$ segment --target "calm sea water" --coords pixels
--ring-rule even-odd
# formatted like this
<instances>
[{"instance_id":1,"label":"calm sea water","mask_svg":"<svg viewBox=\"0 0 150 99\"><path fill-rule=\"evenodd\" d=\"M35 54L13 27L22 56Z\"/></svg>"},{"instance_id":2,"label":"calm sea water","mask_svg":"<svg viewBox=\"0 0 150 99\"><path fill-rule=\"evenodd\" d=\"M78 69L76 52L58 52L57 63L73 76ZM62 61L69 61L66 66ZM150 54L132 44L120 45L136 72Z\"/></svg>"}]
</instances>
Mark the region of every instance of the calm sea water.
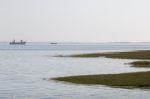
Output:
<instances>
[{"instance_id":1,"label":"calm sea water","mask_svg":"<svg viewBox=\"0 0 150 99\"><path fill-rule=\"evenodd\" d=\"M29 43L26 45L10 45L7 43L0 43L0 99L143 99L149 99L150 95L150 89L132 89L112 88L107 86L95 85L91 86L71 84L62 82L43 80L43 78L47 78L46 79L55 77L66 76L78 75L95 74L119 73L125 72L146 71L150 69L145 69L131 68L130 66L123 64L134 60L123 59L91 58L66 58L52 57L55 55L63 55L80 53L99 52L115 51L134 50L143 50L150 49L150 43L101 43L87 44L81 43L83 44L77 43L59 43L55 45L47 43Z\"/></svg>"}]
</instances>

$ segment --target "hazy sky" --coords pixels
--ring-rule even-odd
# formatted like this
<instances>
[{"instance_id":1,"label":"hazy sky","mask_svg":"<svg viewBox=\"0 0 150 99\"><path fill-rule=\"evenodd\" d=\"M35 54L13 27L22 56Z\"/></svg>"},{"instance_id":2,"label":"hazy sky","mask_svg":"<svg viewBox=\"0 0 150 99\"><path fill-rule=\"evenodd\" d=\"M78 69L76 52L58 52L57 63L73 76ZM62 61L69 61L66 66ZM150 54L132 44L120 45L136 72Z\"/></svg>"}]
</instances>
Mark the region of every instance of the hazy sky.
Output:
<instances>
[{"instance_id":1,"label":"hazy sky","mask_svg":"<svg viewBox=\"0 0 150 99\"><path fill-rule=\"evenodd\" d=\"M0 0L0 41L9 41L14 38L18 40L23 39L27 41L50 41L79 42L108 42L113 41L111 42L124 41L150 41L150 0Z\"/></svg>"}]
</instances>

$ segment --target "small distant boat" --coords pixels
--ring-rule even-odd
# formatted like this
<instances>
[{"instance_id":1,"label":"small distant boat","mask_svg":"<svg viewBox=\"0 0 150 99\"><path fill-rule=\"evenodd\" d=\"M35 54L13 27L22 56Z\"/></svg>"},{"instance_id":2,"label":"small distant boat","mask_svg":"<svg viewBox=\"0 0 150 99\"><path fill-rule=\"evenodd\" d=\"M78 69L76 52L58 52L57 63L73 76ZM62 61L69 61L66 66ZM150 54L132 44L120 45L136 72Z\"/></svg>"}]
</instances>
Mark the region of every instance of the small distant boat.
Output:
<instances>
[{"instance_id":1,"label":"small distant boat","mask_svg":"<svg viewBox=\"0 0 150 99\"><path fill-rule=\"evenodd\" d=\"M52 42L49 44L59 44L56 42Z\"/></svg>"},{"instance_id":2,"label":"small distant boat","mask_svg":"<svg viewBox=\"0 0 150 99\"><path fill-rule=\"evenodd\" d=\"M19 41L21 42L17 42L14 40L8 44L13 45L25 45L27 43L25 41L21 40Z\"/></svg>"}]
</instances>

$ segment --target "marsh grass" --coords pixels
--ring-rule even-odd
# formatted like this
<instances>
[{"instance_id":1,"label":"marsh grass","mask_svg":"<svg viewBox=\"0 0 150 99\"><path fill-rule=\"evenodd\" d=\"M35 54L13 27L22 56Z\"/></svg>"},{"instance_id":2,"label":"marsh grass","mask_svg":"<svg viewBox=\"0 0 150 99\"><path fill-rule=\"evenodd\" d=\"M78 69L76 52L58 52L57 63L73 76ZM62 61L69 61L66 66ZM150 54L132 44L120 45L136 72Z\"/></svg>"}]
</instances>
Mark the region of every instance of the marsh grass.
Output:
<instances>
[{"instance_id":1,"label":"marsh grass","mask_svg":"<svg viewBox=\"0 0 150 99\"><path fill-rule=\"evenodd\" d=\"M127 63L131 65L131 67L137 67L146 68L150 68L150 61L134 61L136 62Z\"/></svg>"},{"instance_id":2,"label":"marsh grass","mask_svg":"<svg viewBox=\"0 0 150 99\"><path fill-rule=\"evenodd\" d=\"M150 50L146 50L142 51L137 51L123 52L119 52L105 53L96 53L82 54L73 55L65 56L60 56L63 57L76 57L85 58L100 57L114 58L129 59L150 59Z\"/></svg>"},{"instance_id":3,"label":"marsh grass","mask_svg":"<svg viewBox=\"0 0 150 99\"><path fill-rule=\"evenodd\" d=\"M96 84L104 85L122 87L128 87L135 88L133 87L140 88L150 88L150 71L148 72L139 72L129 73L113 74L109 74L95 75L91 75L77 76L63 77L53 78L53 80L62 81L78 84L85 84L98 85ZM150 50L145 50L141 51L137 51L123 52L119 52L103 53L99 53L81 54L76 55L62 56L58 56L61 57L75 57L84 58L101 57L113 58L130 59L140 59L145 60L143 59L149 60L150 58ZM134 67L150 67L150 62L148 61L135 61L137 62L128 63L130 64Z\"/></svg>"},{"instance_id":4,"label":"marsh grass","mask_svg":"<svg viewBox=\"0 0 150 99\"><path fill-rule=\"evenodd\" d=\"M150 72L137 72L133 73L126 73L116 74L112 74L96 75L92 75L78 76L62 77L54 78L53 80L63 81L77 84L81 84L94 85L100 84L101 85L116 86L123 87L150 87Z\"/></svg>"}]
</instances>

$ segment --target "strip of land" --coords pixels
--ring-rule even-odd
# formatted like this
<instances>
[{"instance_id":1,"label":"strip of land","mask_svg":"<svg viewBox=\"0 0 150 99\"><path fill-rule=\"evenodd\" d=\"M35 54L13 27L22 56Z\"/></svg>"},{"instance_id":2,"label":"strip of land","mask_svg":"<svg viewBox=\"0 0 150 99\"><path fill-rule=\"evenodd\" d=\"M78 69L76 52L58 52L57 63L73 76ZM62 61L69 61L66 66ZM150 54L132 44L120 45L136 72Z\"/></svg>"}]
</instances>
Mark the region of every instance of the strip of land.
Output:
<instances>
[{"instance_id":1,"label":"strip of land","mask_svg":"<svg viewBox=\"0 0 150 99\"><path fill-rule=\"evenodd\" d=\"M64 56L57 56L60 57L76 57L85 58L100 57L114 58L129 59L150 59L150 50L142 50L144 51L140 50L142 51L137 51L123 52L117 52L103 53L95 53L81 54L74 55Z\"/></svg>"},{"instance_id":2,"label":"strip of land","mask_svg":"<svg viewBox=\"0 0 150 99\"><path fill-rule=\"evenodd\" d=\"M133 73L127 73L117 74L113 74L97 75L92 75L78 76L62 77L54 78L53 80L63 81L77 84L81 84L96 85L98 84L103 85L113 86L124 87L148 87L146 88L150 87L150 72L137 72Z\"/></svg>"},{"instance_id":3,"label":"strip of land","mask_svg":"<svg viewBox=\"0 0 150 99\"><path fill-rule=\"evenodd\" d=\"M137 61L129 63L131 66L132 67L145 68L150 68L150 61Z\"/></svg>"}]
</instances>

